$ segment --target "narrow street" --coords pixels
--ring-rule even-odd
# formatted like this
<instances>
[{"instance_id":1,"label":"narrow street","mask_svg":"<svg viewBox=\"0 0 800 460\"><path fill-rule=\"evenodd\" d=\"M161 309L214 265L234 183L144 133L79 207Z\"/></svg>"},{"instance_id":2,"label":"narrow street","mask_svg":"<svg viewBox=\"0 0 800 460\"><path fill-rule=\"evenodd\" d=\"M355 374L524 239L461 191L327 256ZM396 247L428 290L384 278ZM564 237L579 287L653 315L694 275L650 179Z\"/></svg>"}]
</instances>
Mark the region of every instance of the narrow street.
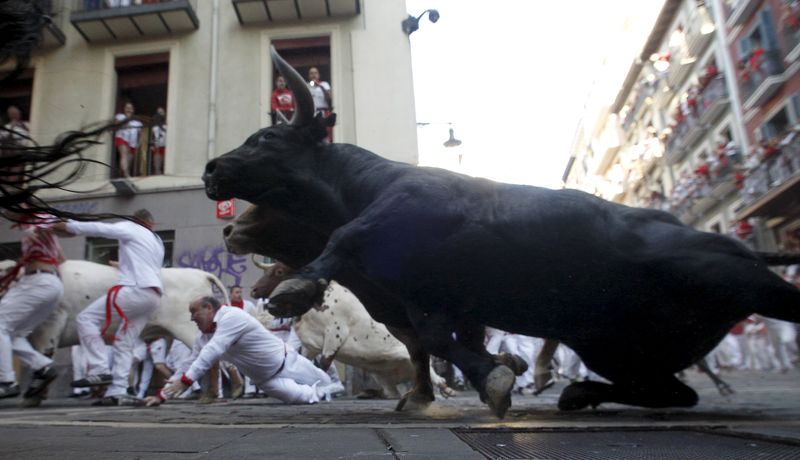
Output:
<instances>
[{"instance_id":1,"label":"narrow street","mask_svg":"<svg viewBox=\"0 0 800 460\"><path fill-rule=\"evenodd\" d=\"M425 412L399 413L393 410L395 402L342 399L313 406L287 406L270 399L236 400L203 405L192 402L173 402L158 408L96 408L87 400L61 399L47 401L38 409L20 409L16 400L4 400L0 406L0 459L138 459L259 458L323 459L330 458L610 458L785 459L800 458L800 371L785 374L739 371L723 374L737 393L730 397L721 397L705 376L689 371L687 378L700 395L700 404L696 408L652 410L613 405L572 413L559 412L555 407L563 382L539 397L517 395L505 421L492 418L473 392L465 392L449 399L440 399Z\"/></svg>"}]
</instances>

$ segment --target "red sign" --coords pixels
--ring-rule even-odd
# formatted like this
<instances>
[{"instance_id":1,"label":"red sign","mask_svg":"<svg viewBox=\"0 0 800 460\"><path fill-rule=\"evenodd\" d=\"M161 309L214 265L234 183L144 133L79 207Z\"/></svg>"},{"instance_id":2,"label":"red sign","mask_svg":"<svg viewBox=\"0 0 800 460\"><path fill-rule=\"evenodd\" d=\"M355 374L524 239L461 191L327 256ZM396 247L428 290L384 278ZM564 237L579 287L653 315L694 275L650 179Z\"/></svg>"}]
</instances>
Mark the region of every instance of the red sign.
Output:
<instances>
[{"instance_id":1,"label":"red sign","mask_svg":"<svg viewBox=\"0 0 800 460\"><path fill-rule=\"evenodd\" d=\"M235 199L216 201L216 217L219 219L230 219L235 217Z\"/></svg>"}]
</instances>

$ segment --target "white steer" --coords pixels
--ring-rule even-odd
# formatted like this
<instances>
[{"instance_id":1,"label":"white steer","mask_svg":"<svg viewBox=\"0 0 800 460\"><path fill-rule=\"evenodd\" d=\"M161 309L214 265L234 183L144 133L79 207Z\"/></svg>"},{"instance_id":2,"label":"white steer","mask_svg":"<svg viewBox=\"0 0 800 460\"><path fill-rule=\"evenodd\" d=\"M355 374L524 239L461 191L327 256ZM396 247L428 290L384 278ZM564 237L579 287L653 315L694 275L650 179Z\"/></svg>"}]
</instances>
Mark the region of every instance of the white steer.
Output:
<instances>
[{"instance_id":1,"label":"white steer","mask_svg":"<svg viewBox=\"0 0 800 460\"><path fill-rule=\"evenodd\" d=\"M118 280L118 270L110 266L79 260L67 260L59 267L64 287L63 299L50 316L34 330L29 339L35 348L45 353L53 353L55 349L80 344L75 321L77 315L94 300L105 294ZM164 268L162 272L164 291L160 307L149 321L142 333L143 338L171 335L191 348L198 330L195 324L191 322L188 307L189 303L197 297L214 295L212 286L216 286L225 297L225 303L228 303L227 291L219 279L215 276L201 270L188 268ZM119 319L114 314L115 321L109 329L113 334L116 329Z\"/></svg>"},{"instance_id":2,"label":"white steer","mask_svg":"<svg viewBox=\"0 0 800 460\"><path fill-rule=\"evenodd\" d=\"M311 309L295 321L295 331L303 345L305 356L312 358L321 354L321 368L326 369L335 360L371 372L381 386L386 397L395 398L400 396L397 385L414 380L415 372L406 347L390 333L384 325L372 319L360 301L346 288L332 281L324 293L322 305ZM282 263L264 264L254 259L254 263L266 273L254 285L251 296L255 298L267 298L277 284L291 273L291 269ZM446 385L445 381L431 369L431 381L444 395L449 396L452 392ZM257 311L254 316L267 328L273 318L267 311Z\"/></svg>"}]
</instances>

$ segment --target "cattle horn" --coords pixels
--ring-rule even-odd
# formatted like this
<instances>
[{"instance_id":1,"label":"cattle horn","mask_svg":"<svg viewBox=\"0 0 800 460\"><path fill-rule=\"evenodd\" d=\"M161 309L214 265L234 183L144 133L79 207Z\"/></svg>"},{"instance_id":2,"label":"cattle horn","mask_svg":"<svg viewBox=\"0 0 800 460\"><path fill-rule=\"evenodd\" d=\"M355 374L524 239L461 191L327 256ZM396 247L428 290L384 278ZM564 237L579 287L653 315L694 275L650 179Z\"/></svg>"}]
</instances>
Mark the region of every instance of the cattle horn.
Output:
<instances>
[{"instance_id":1,"label":"cattle horn","mask_svg":"<svg viewBox=\"0 0 800 460\"><path fill-rule=\"evenodd\" d=\"M278 71L287 80L287 86L291 89L294 94L296 105L296 109L289 123L290 126L302 127L310 124L314 115L314 103L308 86L304 78L290 65L280 56L273 45L270 50L272 60Z\"/></svg>"},{"instance_id":2,"label":"cattle horn","mask_svg":"<svg viewBox=\"0 0 800 460\"><path fill-rule=\"evenodd\" d=\"M256 257L256 253L251 255L252 261L256 267L261 269L263 270L267 270L272 267L273 264L268 264L261 262L258 261Z\"/></svg>"}]
</instances>

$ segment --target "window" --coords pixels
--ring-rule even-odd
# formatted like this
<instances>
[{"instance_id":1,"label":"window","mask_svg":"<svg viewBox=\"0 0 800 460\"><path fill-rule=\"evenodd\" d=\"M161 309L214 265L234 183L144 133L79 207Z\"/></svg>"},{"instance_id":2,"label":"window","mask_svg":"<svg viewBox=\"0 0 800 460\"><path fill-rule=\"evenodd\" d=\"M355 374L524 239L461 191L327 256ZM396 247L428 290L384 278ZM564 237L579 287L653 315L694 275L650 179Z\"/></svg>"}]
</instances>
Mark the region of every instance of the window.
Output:
<instances>
[{"instance_id":1,"label":"window","mask_svg":"<svg viewBox=\"0 0 800 460\"><path fill-rule=\"evenodd\" d=\"M329 84L330 93L326 93L318 87L312 87L312 94L315 103L315 107L325 115L334 109L332 102L328 96L334 92L331 74L330 38L329 36L296 39L274 40L273 44L282 57L300 73L306 80L310 81L310 71L315 68L319 74L318 80L323 83L322 88ZM273 78L273 91L270 95L270 112L272 124L282 123L284 118L290 119L292 113L285 109L276 109L273 96L278 96L277 81L279 75L276 69ZM332 142L332 133L329 128L328 141Z\"/></svg>"},{"instance_id":2,"label":"window","mask_svg":"<svg viewBox=\"0 0 800 460\"><path fill-rule=\"evenodd\" d=\"M114 144L119 144L118 138L126 142L125 146L114 145L111 157L112 178L120 177L125 173L130 176L142 176L163 174L163 170L166 140L166 114L169 70L169 52L117 58L115 62L117 81L116 118L125 120L127 104L131 104L129 115L134 121L115 133ZM122 155L127 158L123 164Z\"/></svg>"},{"instance_id":3,"label":"window","mask_svg":"<svg viewBox=\"0 0 800 460\"><path fill-rule=\"evenodd\" d=\"M118 261L118 240L99 238L87 238L86 243L85 259L97 263L108 265L111 260ZM155 232L162 240L165 250L163 268L172 267L173 253L175 238L175 232L172 230L160 231Z\"/></svg>"},{"instance_id":4,"label":"window","mask_svg":"<svg viewBox=\"0 0 800 460\"><path fill-rule=\"evenodd\" d=\"M778 111L775 115L766 122L759 128L761 135L761 139L765 140L769 140L783 133L790 125L790 123L786 107L784 107Z\"/></svg>"}]
</instances>

